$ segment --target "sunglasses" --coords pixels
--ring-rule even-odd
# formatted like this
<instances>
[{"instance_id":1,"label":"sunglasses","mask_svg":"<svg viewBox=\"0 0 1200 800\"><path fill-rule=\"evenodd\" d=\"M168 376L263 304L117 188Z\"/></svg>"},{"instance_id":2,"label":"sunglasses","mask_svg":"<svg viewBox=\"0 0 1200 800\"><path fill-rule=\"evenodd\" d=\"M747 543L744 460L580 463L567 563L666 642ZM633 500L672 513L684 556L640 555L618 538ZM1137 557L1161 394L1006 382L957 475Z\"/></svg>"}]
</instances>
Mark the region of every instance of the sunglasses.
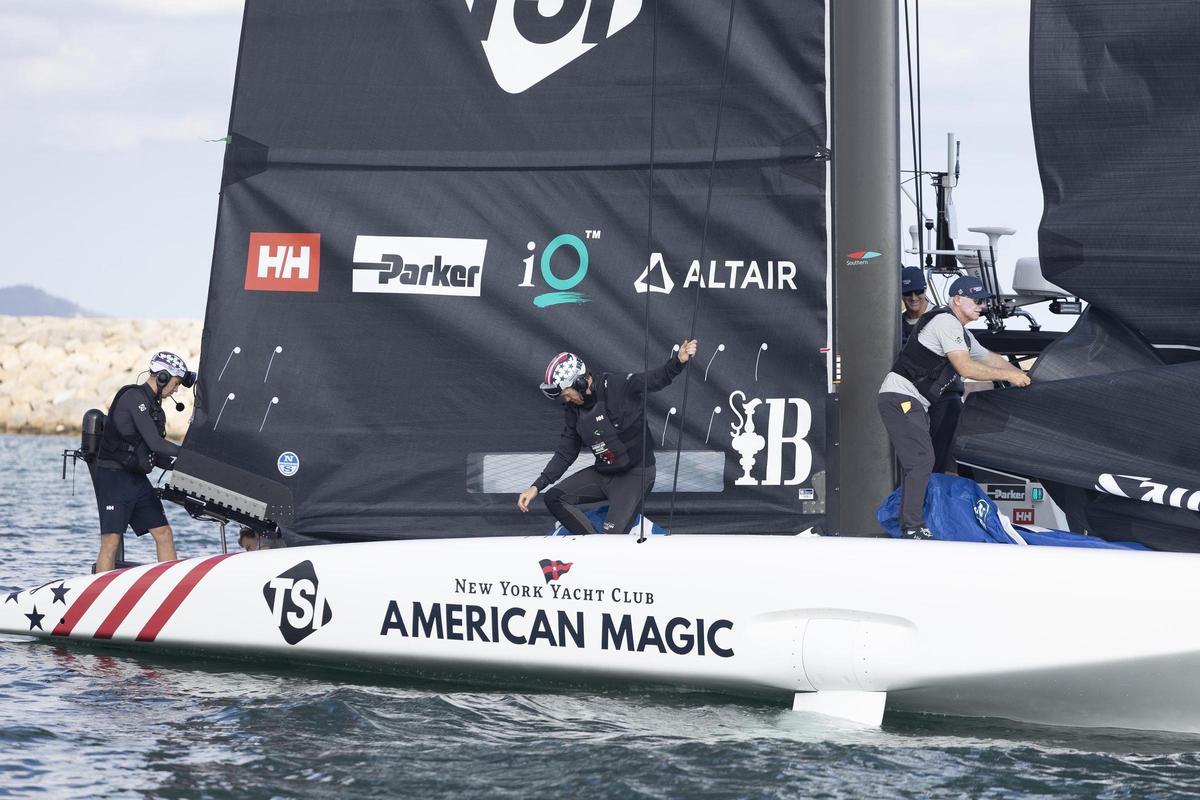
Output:
<instances>
[{"instance_id":1,"label":"sunglasses","mask_svg":"<svg viewBox=\"0 0 1200 800\"><path fill-rule=\"evenodd\" d=\"M908 297L912 296L914 297L918 297L924 294L923 290L919 291L914 291L901 293L903 297Z\"/></svg>"}]
</instances>

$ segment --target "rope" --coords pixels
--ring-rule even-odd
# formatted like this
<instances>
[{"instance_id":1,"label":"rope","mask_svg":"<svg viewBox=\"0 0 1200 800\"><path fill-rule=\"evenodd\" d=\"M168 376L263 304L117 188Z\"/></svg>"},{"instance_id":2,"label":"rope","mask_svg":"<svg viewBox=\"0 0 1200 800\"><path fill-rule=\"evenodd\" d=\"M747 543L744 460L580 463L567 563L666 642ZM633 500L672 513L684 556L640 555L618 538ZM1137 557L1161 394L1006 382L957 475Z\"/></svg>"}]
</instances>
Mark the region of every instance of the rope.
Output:
<instances>
[{"instance_id":1,"label":"rope","mask_svg":"<svg viewBox=\"0 0 1200 800\"><path fill-rule=\"evenodd\" d=\"M712 194L725 94L728 78L728 72L734 17L737 0L730 0L730 8L723 60L722 79L716 116L713 147L708 176L706 202L703 220L700 254L700 263L702 268L705 260L708 229L711 207ZM684 389L679 418L679 426L667 529L670 533L674 512L682 447L684 418L685 420L690 384L691 369L685 373ZM701 296L700 290L702 281L697 280L695 288L693 308L688 340L694 339Z\"/></svg>"},{"instance_id":2,"label":"rope","mask_svg":"<svg viewBox=\"0 0 1200 800\"><path fill-rule=\"evenodd\" d=\"M639 528L638 544L646 542L646 529L644 509L647 492L645 464L650 433L648 425L647 406L648 398L647 383L649 368L649 343L650 287L650 267L652 262L653 242L654 172L655 157L657 57L659 2L654 0L652 23L650 115L647 244L647 266L644 314L644 336L642 404L642 483L638 506Z\"/></svg>"},{"instance_id":3,"label":"rope","mask_svg":"<svg viewBox=\"0 0 1200 800\"><path fill-rule=\"evenodd\" d=\"M914 187L916 196L919 266L925 268L925 258L924 245L925 235L923 207L923 176L920 152L919 113L919 85L914 95L913 66L913 54L909 18L909 1L905 0L904 8L905 14L906 53L910 107L910 124L914 163ZM919 79L919 49L918 51L918 81ZM918 49L919 47L919 30L918 32Z\"/></svg>"}]
</instances>

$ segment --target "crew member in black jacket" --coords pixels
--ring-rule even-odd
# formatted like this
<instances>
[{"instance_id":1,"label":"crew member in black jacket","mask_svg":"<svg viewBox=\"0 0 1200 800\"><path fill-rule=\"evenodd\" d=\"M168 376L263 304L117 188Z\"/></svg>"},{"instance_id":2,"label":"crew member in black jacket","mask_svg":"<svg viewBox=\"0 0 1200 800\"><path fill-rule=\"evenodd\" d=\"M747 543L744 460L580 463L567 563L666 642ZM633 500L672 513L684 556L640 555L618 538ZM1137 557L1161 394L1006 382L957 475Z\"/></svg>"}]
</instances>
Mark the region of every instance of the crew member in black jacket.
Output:
<instances>
[{"instance_id":1,"label":"crew member in black jacket","mask_svg":"<svg viewBox=\"0 0 1200 800\"><path fill-rule=\"evenodd\" d=\"M162 504L146 475L156 466L167 468L179 451L179 446L165 439L166 417L161 405L162 399L171 396L181 384L190 387L196 380L180 356L161 350L150 360L150 374L145 383L127 385L118 390L110 405L96 460L89 465L100 518L101 540L95 569L97 573L113 569L120 541L126 528L131 526L138 536L149 532L155 541L157 560L166 561L176 559L172 530L167 522Z\"/></svg>"},{"instance_id":2,"label":"crew member in black jacket","mask_svg":"<svg viewBox=\"0 0 1200 800\"><path fill-rule=\"evenodd\" d=\"M655 392L667 387L696 353L697 340L686 340L664 366L642 373L592 375L580 357L565 351L551 360L540 388L547 397L561 400L565 407L565 426L555 453L539 477L517 498L520 509L527 513L531 501L543 490L546 507L572 534L587 535L595 531L578 505L609 500L609 509L603 532L623 534L629 530L641 502L650 491L655 481L655 457L651 439L645 436L642 411L644 392ZM595 464L574 474L547 490L572 464L585 443L595 455Z\"/></svg>"}]
</instances>

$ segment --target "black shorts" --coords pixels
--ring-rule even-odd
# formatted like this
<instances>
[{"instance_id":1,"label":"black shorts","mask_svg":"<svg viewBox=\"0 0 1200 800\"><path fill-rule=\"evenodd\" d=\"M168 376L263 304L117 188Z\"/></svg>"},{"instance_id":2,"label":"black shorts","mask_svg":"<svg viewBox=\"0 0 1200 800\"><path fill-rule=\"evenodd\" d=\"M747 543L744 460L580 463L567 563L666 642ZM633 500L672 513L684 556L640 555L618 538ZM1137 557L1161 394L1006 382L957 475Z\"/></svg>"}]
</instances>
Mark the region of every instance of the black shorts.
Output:
<instances>
[{"instance_id":1,"label":"black shorts","mask_svg":"<svg viewBox=\"0 0 1200 800\"><path fill-rule=\"evenodd\" d=\"M101 533L124 533L127 527L131 527L138 536L143 535L153 528L167 525L164 509L147 476L129 471L92 466L90 470L98 508Z\"/></svg>"}]
</instances>

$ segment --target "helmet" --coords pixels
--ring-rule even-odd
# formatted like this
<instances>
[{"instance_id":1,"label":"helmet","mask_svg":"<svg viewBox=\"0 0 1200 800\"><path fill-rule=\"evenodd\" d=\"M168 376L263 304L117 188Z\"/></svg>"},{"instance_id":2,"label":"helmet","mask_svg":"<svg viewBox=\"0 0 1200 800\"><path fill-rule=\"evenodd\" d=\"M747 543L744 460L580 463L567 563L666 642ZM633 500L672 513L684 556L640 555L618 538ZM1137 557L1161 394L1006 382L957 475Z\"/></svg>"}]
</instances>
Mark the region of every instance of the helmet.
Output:
<instances>
[{"instance_id":1,"label":"helmet","mask_svg":"<svg viewBox=\"0 0 1200 800\"><path fill-rule=\"evenodd\" d=\"M574 388L582 393L586 388L586 380L587 370L585 362L578 356L569 352L563 352L554 357L547 366L544 381L540 386L541 391L550 399L557 399L565 389Z\"/></svg>"},{"instance_id":2,"label":"helmet","mask_svg":"<svg viewBox=\"0 0 1200 800\"><path fill-rule=\"evenodd\" d=\"M188 371L187 366L183 359L177 355L168 351L159 351L151 358L149 366L150 371L156 374L164 372L169 376L180 378L183 386L190 387L195 383L196 373ZM169 378L160 382L165 384Z\"/></svg>"}]
</instances>

